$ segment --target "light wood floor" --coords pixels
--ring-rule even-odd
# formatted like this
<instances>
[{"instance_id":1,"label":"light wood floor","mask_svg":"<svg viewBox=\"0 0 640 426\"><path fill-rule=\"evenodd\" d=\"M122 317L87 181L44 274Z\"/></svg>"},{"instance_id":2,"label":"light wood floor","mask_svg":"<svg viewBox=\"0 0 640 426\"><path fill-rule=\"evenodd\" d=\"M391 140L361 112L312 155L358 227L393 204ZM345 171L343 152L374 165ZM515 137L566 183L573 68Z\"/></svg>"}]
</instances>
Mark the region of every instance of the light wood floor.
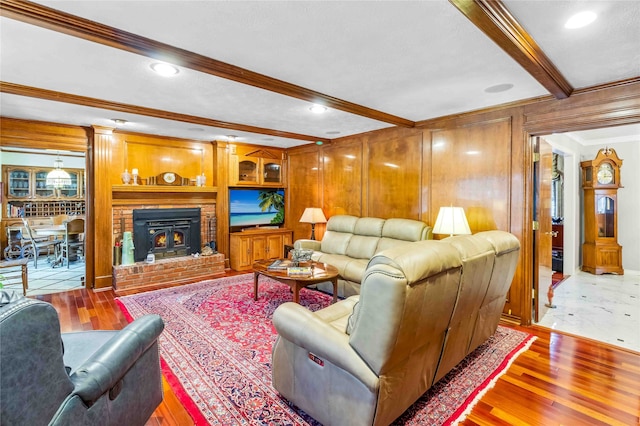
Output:
<instances>
[{"instance_id":1,"label":"light wood floor","mask_svg":"<svg viewBox=\"0 0 640 426\"><path fill-rule=\"evenodd\" d=\"M640 354L588 340L554 332L536 327L514 327L539 336L529 350L518 357L508 371L482 399L465 421L463 425L640 425ZM83 290L34 297L53 304L60 314L62 332L98 329L120 329L128 323L114 301L116 296L113 291L96 292ZM154 413L147 425L193 425L192 421L165 381L165 400Z\"/></svg>"}]
</instances>

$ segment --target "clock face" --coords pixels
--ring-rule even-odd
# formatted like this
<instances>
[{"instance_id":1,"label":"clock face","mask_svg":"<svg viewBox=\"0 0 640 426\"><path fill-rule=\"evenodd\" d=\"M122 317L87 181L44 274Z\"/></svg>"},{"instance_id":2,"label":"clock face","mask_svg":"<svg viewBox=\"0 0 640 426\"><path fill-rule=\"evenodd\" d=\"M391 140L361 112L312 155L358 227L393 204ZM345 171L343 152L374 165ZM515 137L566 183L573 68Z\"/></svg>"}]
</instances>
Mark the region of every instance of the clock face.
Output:
<instances>
[{"instance_id":1,"label":"clock face","mask_svg":"<svg viewBox=\"0 0 640 426\"><path fill-rule=\"evenodd\" d=\"M610 184L613 180L614 175L613 174L613 170L610 164L606 163L603 163L599 168L597 173L597 177L598 183L603 184Z\"/></svg>"},{"instance_id":2,"label":"clock face","mask_svg":"<svg viewBox=\"0 0 640 426\"><path fill-rule=\"evenodd\" d=\"M175 181L176 177L174 173L165 173L163 176L165 182L170 183L176 182Z\"/></svg>"}]
</instances>

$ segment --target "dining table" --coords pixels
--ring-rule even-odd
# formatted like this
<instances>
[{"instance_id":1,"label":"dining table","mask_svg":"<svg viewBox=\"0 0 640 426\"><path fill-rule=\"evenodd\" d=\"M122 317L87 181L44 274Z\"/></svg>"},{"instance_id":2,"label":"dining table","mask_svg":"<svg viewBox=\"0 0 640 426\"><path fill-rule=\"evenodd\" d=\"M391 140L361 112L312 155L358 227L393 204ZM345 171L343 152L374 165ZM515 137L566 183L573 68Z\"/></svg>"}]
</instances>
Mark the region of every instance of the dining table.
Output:
<instances>
[{"instance_id":1,"label":"dining table","mask_svg":"<svg viewBox=\"0 0 640 426\"><path fill-rule=\"evenodd\" d=\"M53 236L55 238L62 237L61 244L64 242L64 238L66 234L66 230L64 225L46 225L42 226L32 226L32 230L40 237L49 237ZM55 267L62 266L63 262L62 250L59 249L57 244L54 253L54 258L51 262L51 266L55 268ZM69 231L68 233L70 240L75 240L81 232L77 232Z\"/></svg>"}]
</instances>

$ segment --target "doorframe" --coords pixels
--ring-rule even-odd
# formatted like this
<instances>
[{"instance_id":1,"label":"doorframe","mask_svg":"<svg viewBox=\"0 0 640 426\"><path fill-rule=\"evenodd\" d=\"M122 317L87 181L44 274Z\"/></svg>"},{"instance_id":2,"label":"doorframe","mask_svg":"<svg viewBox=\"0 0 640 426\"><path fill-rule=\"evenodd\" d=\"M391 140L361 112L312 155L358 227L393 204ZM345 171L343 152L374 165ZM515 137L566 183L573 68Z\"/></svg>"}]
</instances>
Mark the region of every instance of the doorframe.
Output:
<instances>
[{"instance_id":1,"label":"doorframe","mask_svg":"<svg viewBox=\"0 0 640 426\"><path fill-rule=\"evenodd\" d=\"M533 152L533 137L577 131L606 128L640 123L640 97L630 89L640 80L635 80L604 88L597 94L600 100L595 108L588 96L596 96L592 93L586 92L574 95L562 101L554 101L554 104L559 103L563 106L551 108L549 104L543 102L525 107L523 129L526 145L531 156ZM527 177L525 187L525 209L523 213L525 218L524 230L527 237L524 241L529 243L533 241L533 183L534 163L525 159L525 172ZM524 291L524 309L521 316L521 324L525 326L531 325L533 316L532 306L533 280L533 270L538 268L537 259L537 254L533 253L529 262L525 262L524 279L529 280L528 291ZM581 232L577 231L576 241ZM577 196L576 203L581 201ZM606 89L611 91L605 94ZM576 255L576 264L579 257Z\"/></svg>"}]
</instances>

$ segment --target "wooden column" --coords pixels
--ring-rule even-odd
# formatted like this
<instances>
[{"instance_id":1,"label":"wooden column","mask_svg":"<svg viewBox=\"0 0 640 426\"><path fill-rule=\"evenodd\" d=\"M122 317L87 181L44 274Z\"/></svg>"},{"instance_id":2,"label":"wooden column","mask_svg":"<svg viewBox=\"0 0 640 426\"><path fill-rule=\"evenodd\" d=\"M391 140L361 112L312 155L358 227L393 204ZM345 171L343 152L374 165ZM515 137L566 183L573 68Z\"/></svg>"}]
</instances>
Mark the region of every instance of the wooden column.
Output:
<instances>
[{"instance_id":1,"label":"wooden column","mask_svg":"<svg viewBox=\"0 0 640 426\"><path fill-rule=\"evenodd\" d=\"M92 159L91 176L93 180L93 197L88 197L87 202L93 213L94 240L92 245L94 250L94 289L104 289L112 287L112 207L112 184L109 171L112 165L113 128L93 126L94 131L92 149Z\"/></svg>"},{"instance_id":2,"label":"wooden column","mask_svg":"<svg viewBox=\"0 0 640 426\"><path fill-rule=\"evenodd\" d=\"M228 189L229 181L229 162L228 143L223 141L215 141L214 160L216 176L215 177L218 190L216 198L216 213L217 221L216 228L217 252L225 254L225 267L230 267L229 258L230 249L229 242L229 193Z\"/></svg>"}]
</instances>

